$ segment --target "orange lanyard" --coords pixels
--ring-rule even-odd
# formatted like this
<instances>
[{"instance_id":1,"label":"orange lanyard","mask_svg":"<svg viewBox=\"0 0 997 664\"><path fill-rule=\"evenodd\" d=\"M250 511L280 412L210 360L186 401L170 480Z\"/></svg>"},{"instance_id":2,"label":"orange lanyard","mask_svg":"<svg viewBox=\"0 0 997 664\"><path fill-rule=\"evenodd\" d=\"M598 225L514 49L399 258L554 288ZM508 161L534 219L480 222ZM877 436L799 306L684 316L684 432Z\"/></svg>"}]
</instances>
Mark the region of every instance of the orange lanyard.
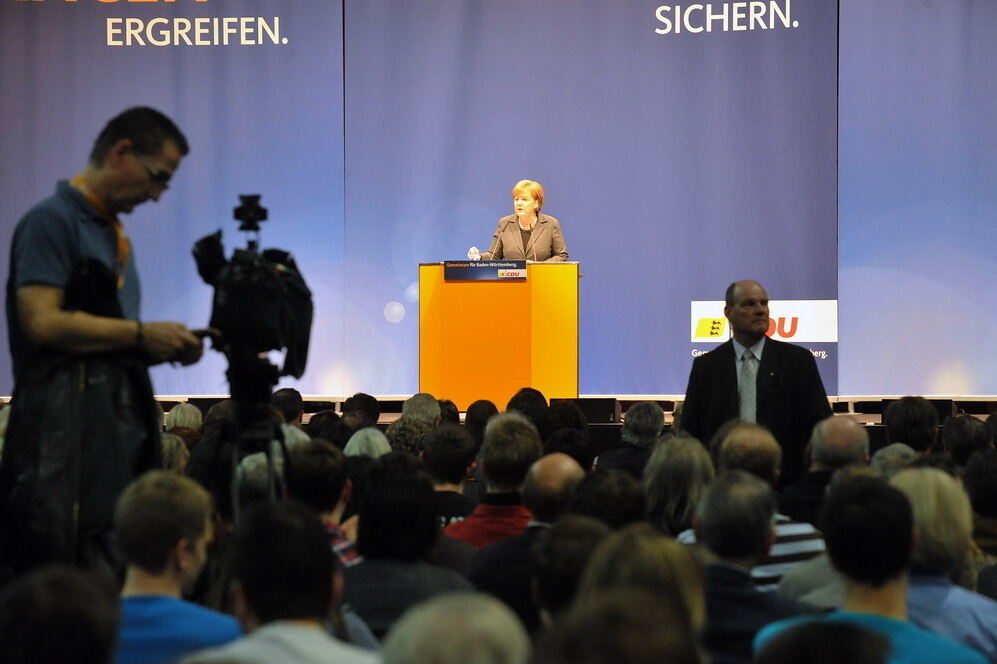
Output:
<instances>
[{"instance_id":1,"label":"orange lanyard","mask_svg":"<svg viewBox=\"0 0 997 664\"><path fill-rule=\"evenodd\" d=\"M117 267L115 271L117 276L117 288L122 288L124 284L124 273L130 250L130 244L123 225L116 216L110 214L103 202L89 189L81 176L77 175L70 181L71 185L83 194L86 199L99 214L110 222L116 234L117 252Z\"/></svg>"}]
</instances>

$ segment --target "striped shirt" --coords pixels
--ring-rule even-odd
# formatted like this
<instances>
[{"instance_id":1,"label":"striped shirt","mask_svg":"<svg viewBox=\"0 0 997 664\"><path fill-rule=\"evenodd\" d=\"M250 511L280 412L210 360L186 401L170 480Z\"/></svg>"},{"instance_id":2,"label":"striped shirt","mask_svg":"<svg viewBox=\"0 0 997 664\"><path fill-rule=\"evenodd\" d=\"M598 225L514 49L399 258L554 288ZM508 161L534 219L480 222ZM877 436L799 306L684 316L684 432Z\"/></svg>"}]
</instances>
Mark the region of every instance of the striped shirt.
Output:
<instances>
[{"instance_id":1,"label":"striped shirt","mask_svg":"<svg viewBox=\"0 0 997 664\"><path fill-rule=\"evenodd\" d=\"M751 572L756 588L765 591L774 590L784 574L800 563L821 554L826 549L822 533L808 523L794 521L784 515L776 514L776 539L767 557L754 567ZM677 538L679 542L691 545L697 543L695 534L691 529L681 532Z\"/></svg>"}]
</instances>

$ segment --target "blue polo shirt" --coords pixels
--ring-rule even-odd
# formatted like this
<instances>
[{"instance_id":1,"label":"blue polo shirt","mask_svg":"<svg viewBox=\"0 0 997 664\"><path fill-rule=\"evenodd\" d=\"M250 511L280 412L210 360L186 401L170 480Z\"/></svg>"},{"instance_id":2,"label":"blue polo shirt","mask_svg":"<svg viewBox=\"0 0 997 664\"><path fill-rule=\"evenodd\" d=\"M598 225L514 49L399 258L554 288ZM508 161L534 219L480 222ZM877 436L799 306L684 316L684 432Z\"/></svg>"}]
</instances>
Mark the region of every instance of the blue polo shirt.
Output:
<instances>
[{"instance_id":1,"label":"blue polo shirt","mask_svg":"<svg viewBox=\"0 0 997 664\"><path fill-rule=\"evenodd\" d=\"M121 602L121 616L116 664L168 664L197 651L226 644L242 636L243 632L235 618L177 598L159 595L141 595L123 598Z\"/></svg>"},{"instance_id":2,"label":"blue polo shirt","mask_svg":"<svg viewBox=\"0 0 997 664\"><path fill-rule=\"evenodd\" d=\"M37 204L23 216L15 229L11 248L10 269L7 286L7 306L9 338L15 376L19 373L19 367L28 350L26 340L22 334L16 304L16 290L25 285L44 285L65 289L75 266L81 258L96 258L114 272L117 261L117 235L112 225L95 210L82 194L64 180L58 182L54 195ZM124 278L123 285L118 290L118 298L125 319L138 320L140 311L140 286L134 259L134 252L130 251L122 272Z\"/></svg>"}]
</instances>

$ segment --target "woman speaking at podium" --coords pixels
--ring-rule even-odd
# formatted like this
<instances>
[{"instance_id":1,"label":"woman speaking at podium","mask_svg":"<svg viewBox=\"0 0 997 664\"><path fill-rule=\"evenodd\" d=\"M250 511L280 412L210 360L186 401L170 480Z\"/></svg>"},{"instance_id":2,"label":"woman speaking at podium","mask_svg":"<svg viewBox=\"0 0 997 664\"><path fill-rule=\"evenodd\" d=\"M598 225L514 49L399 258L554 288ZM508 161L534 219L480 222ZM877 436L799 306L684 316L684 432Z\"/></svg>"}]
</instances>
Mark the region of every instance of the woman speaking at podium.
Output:
<instances>
[{"instance_id":1,"label":"woman speaking at podium","mask_svg":"<svg viewBox=\"0 0 997 664\"><path fill-rule=\"evenodd\" d=\"M515 184L512 194L515 213L500 219L488 250L480 254L480 259L491 260L526 260L544 262L562 262L568 260L568 254L558 219L540 212L543 205L544 193L543 187L535 181L521 180Z\"/></svg>"}]
</instances>

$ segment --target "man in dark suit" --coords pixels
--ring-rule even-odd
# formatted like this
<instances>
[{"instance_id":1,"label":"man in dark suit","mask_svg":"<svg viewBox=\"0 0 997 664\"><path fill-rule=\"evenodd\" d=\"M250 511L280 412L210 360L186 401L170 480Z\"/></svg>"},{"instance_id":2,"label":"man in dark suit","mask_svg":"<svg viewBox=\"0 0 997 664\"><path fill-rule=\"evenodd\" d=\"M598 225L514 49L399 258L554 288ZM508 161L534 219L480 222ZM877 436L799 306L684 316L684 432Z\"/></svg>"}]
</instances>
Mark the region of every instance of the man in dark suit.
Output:
<instances>
[{"instance_id":1,"label":"man in dark suit","mask_svg":"<svg viewBox=\"0 0 997 664\"><path fill-rule=\"evenodd\" d=\"M781 481L789 484L804 471L804 449L814 425L832 414L813 355L806 349L765 337L769 327L768 295L760 283L749 280L732 283L726 291L724 313L730 324L733 338L710 352L695 359L690 375L681 421L682 428L705 443L727 421L736 418L761 424L770 430L783 449Z\"/></svg>"},{"instance_id":2,"label":"man in dark suit","mask_svg":"<svg viewBox=\"0 0 997 664\"><path fill-rule=\"evenodd\" d=\"M815 612L813 608L776 594L756 589L750 571L755 564L766 556L775 538L774 524L775 500L772 490L765 482L744 471L734 470L720 475L708 489L697 507L695 522L696 539L705 546L711 559L706 569L706 595L707 623L703 640L714 664L722 664L751 661L751 645L757 631L771 622L796 615Z\"/></svg>"}]
</instances>

